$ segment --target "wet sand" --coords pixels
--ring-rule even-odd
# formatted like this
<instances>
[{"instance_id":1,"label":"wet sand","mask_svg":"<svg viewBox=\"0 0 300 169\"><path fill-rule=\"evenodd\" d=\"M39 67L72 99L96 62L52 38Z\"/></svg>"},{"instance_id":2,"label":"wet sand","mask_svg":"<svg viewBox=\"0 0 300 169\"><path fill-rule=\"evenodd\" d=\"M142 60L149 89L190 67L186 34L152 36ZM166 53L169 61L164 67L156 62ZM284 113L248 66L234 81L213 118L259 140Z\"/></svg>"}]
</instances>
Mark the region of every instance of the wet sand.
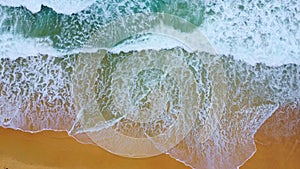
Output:
<instances>
[{"instance_id":1,"label":"wet sand","mask_svg":"<svg viewBox=\"0 0 300 169\"><path fill-rule=\"evenodd\" d=\"M247 161L241 169L300 169L300 159L299 161L300 153L300 122L299 124L300 116L300 103L294 103L294 106L290 107L282 107L276 110L272 116L268 119L265 122L258 130L255 135L255 139L257 151L252 158ZM282 137L278 137L279 134Z\"/></svg>"},{"instance_id":2,"label":"wet sand","mask_svg":"<svg viewBox=\"0 0 300 169\"><path fill-rule=\"evenodd\" d=\"M61 132L45 131L33 134L9 129L0 128L0 169L60 169L64 168L69 169L73 168L84 169L97 169L101 168L106 169L154 169L158 168L165 169L185 169L190 168L166 155L162 155L155 157L143 159L131 159L113 155L98 147L93 145L86 145L79 143L73 138L68 136L66 132ZM259 130L255 136L256 140L257 151L253 157L245 163L242 169L267 169L271 168L276 169L297 169L300 165L300 143L296 136L294 137L277 139L266 137L263 131ZM273 121L267 121L263 126ZM262 143L258 140L263 140L263 143Z\"/></svg>"},{"instance_id":3,"label":"wet sand","mask_svg":"<svg viewBox=\"0 0 300 169\"><path fill-rule=\"evenodd\" d=\"M300 153L300 142L293 138L288 138L290 139L284 139L279 142L275 141L267 144L262 144L256 141L256 145L257 151L252 158L247 161L241 168L242 169L299 169L300 167L300 159L299 161Z\"/></svg>"},{"instance_id":4,"label":"wet sand","mask_svg":"<svg viewBox=\"0 0 300 169\"><path fill-rule=\"evenodd\" d=\"M45 131L33 134L14 130L0 128L0 169L4 168L13 169L36 169L40 168L51 169L67 168L90 169L97 169L101 168L108 169L151 169L157 168L174 169L179 169L188 168L181 163L173 159L166 155L162 155L155 157L143 159L133 159L116 156L94 145L86 145L79 143L73 138L68 136L66 132L61 132Z\"/></svg>"}]
</instances>

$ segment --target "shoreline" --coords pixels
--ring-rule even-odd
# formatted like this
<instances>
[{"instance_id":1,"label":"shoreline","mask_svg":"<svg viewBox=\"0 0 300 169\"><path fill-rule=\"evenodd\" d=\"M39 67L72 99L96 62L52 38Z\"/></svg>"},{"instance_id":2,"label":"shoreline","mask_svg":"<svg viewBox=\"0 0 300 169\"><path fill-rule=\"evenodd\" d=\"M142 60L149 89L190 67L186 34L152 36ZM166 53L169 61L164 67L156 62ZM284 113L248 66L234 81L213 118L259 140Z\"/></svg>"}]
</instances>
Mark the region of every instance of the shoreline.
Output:
<instances>
[{"instance_id":1,"label":"shoreline","mask_svg":"<svg viewBox=\"0 0 300 169\"><path fill-rule=\"evenodd\" d=\"M5 129L1 127L0 130L0 168L16 169L20 168L25 169L36 169L40 168L45 169L54 169L71 168L86 169L100 168L123 169L129 168L132 169L138 168L149 169L159 168L168 169L188 169L191 168L165 154L154 157L142 159L133 159L117 156L110 153L97 146L89 144L84 144L80 143L63 131L45 131L34 133L28 133L17 130L9 129ZM268 140L273 142L271 142L264 144L256 140L256 151L253 156L244 163L240 168L243 169L252 169L259 168L263 169L274 168L282 169L280 168L293 169L300 164L299 160L296 158L300 156L300 142L295 138L290 138L288 139L283 139L279 142L272 140Z\"/></svg>"},{"instance_id":2,"label":"shoreline","mask_svg":"<svg viewBox=\"0 0 300 169\"><path fill-rule=\"evenodd\" d=\"M188 169L191 168L165 154L153 157L141 159L121 157L110 153L103 149L95 145L89 144L83 144L79 142L73 137L68 135L67 131L58 131L46 130L39 132L22 132L24 131L0 127L0 169L74 169L96 169L100 168L111 169L153 169L157 168L168 169ZM282 107L276 110L272 116L268 119L265 122L257 131L254 138L256 146L256 151L253 156L246 160L240 168L243 169L267 169L271 168L276 169L294 169L300 166L300 162L298 159L300 155L300 139L298 134L300 130L296 125L295 131L291 131L286 125L292 122L291 120L299 119L300 113L296 105L293 110L288 107ZM277 133L288 133L288 136L275 137ZM284 123L278 123L278 119L285 119Z\"/></svg>"},{"instance_id":3,"label":"shoreline","mask_svg":"<svg viewBox=\"0 0 300 169\"><path fill-rule=\"evenodd\" d=\"M83 144L78 142L72 137L67 134L67 132L44 131L36 133L28 133L11 129L5 129L1 127L0 130L0 168L16 169L20 168L29 169L41 168L50 169L75 168L81 169L85 168L90 169L103 168L126 169L126 168L135 169L143 168L148 169L156 168L177 169L188 169L188 167L165 154L154 157L142 159L131 159L114 155L97 146L89 144Z\"/></svg>"}]
</instances>

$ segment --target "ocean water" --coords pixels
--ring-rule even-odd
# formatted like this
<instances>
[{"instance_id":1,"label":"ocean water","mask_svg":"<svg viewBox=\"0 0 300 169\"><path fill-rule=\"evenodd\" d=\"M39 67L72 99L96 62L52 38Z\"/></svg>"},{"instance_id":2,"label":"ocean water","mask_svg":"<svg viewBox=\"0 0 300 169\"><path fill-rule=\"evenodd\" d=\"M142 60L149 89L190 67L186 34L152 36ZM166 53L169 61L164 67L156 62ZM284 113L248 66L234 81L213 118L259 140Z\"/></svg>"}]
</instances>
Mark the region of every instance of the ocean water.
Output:
<instances>
[{"instance_id":1,"label":"ocean water","mask_svg":"<svg viewBox=\"0 0 300 169\"><path fill-rule=\"evenodd\" d=\"M128 0L90 1L83 0L45 1L29 1L23 2L13 1L0 1L0 126L17 129L27 132L36 132L44 130L65 130L79 141L86 143L80 134L87 133L94 143L115 154L136 158L147 157L165 153L193 168L238 168L255 153L254 135L260 126L280 107L288 107L299 110L300 92L300 1L253 1L147 0ZM278 133L277 137L297 136L300 132L298 127L300 115L299 111L291 118L288 111L284 116L278 117L278 123L284 121L290 133ZM275 124L271 129L280 126Z\"/></svg>"}]
</instances>

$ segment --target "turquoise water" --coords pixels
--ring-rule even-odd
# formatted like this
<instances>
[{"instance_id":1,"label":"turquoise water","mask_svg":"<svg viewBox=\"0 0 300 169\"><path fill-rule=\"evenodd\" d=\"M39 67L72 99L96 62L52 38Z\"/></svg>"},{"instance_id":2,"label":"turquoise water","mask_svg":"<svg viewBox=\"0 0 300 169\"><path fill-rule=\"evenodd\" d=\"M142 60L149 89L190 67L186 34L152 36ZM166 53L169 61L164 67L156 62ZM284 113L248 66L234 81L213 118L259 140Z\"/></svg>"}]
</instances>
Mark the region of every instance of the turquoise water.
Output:
<instances>
[{"instance_id":1,"label":"turquoise water","mask_svg":"<svg viewBox=\"0 0 300 169\"><path fill-rule=\"evenodd\" d=\"M85 43L88 38L105 24L117 18L136 13L162 12L179 16L187 20L196 25L200 25L203 21L204 13L204 7L202 3L192 4L185 2L157 1L140 1L131 2L129 1L122 5L117 2L96 3L89 7L71 15L59 14L51 8L46 6L41 6L40 11L34 13L23 7L13 7L1 6L0 10L1 16L1 33L5 33L7 32L15 34L20 34L26 37L38 38L43 37L49 37L53 43L53 46L59 50L68 50L80 47Z\"/></svg>"},{"instance_id":2,"label":"turquoise water","mask_svg":"<svg viewBox=\"0 0 300 169\"><path fill-rule=\"evenodd\" d=\"M93 1L84 1L86 0L54 2L46 0L47 1L28 1L24 2L14 1L0 1L0 15L1 57L7 57L4 55L10 55L10 57L18 57L15 48L18 48L19 53L33 55L39 53L54 53L75 50L83 45L86 41L95 31L100 30L103 25L122 16L137 13L162 12L178 16L198 26L209 39L213 46L217 49L217 53L231 55L238 59L241 59L251 64L262 62L272 65L279 65L285 63L300 63L299 55L300 55L299 2L292 0L282 2L264 1L257 0L253 1L230 1L226 2L220 1L204 1L194 0L190 1L180 0L173 1L165 0L158 1L154 0L141 0L137 1L125 0ZM26 49L22 50L23 43L28 45L33 50L39 47L38 51L30 52ZM43 48L39 45L43 42Z\"/></svg>"}]
</instances>

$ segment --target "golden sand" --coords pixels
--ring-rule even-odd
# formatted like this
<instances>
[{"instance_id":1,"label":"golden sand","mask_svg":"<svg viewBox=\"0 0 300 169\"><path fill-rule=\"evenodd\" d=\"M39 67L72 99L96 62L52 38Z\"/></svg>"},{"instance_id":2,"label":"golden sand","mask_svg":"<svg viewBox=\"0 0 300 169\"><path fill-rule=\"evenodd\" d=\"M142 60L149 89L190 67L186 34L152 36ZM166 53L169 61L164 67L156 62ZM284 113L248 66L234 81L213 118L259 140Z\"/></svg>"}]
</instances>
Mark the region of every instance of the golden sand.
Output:
<instances>
[{"instance_id":1,"label":"golden sand","mask_svg":"<svg viewBox=\"0 0 300 169\"><path fill-rule=\"evenodd\" d=\"M146 169L185 169L190 168L166 155L162 155L144 159L133 159L117 156L107 152L99 147L92 145L86 145L79 143L65 132L45 131L33 134L9 129L0 128L0 169L60 169L64 168L93 169ZM297 169L300 165L300 151L299 140L295 137L280 139L280 141L265 137L259 130L255 136L257 141L258 140L264 139L264 145L258 142L256 143L257 151L253 157L245 163L242 169ZM266 122L265 125L271 122Z\"/></svg>"},{"instance_id":2,"label":"golden sand","mask_svg":"<svg viewBox=\"0 0 300 169\"><path fill-rule=\"evenodd\" d=\"M285 127L285 125L290 124L289 120L299 121L300 114L299 103L295 103L298 105L294 108L288 107L282 107L276 110L276 112L268 119L265 122L260 128L255 135L255 139L257 151L252 158L247 161L241 169L300 169L300 123L296 123L289 127ZM293 134L289 137L272 137L272 133L291 133L293 129ZM276 123L277 128L269 128ZM278 119L284 120L278 123Z\"/></svg>"},{"instance_id":3,"label":"golden sand","mask_svg":"<svg viewBox=\"0 0 300 169\"><path fill-rule=\"evenodd\" d=\"M44 131L36 134L26 133L9 129L0 128L0 169L4 168L13 169L38 169L36 168L55 169L61 168L96 169L102 168L105 169L148 169L160 168L171 169L182 169L187 167L183 164L173 159L166 155L162 155L155 157L143 159L133 159L117 156L107 152L99 147L92 145L86 145L79 143L73 138L68 136L66 132L62 132Z\"/></svg>"},{"instance_id":4,"label":"golden sand","mask_svg":"<svg viewBox=\"0 0 300 169\"><path fill-rule=\"evenodd\" d=\"M295 139L291 138L287 139L284 139L279 142L271 142L266 145L262 145L261 143L256 142L257 151L252 158L247 161L241 169L299 169L300 167L300 159L299 161L300 153L300 142Z\"/></svg>"}]
</instances>

